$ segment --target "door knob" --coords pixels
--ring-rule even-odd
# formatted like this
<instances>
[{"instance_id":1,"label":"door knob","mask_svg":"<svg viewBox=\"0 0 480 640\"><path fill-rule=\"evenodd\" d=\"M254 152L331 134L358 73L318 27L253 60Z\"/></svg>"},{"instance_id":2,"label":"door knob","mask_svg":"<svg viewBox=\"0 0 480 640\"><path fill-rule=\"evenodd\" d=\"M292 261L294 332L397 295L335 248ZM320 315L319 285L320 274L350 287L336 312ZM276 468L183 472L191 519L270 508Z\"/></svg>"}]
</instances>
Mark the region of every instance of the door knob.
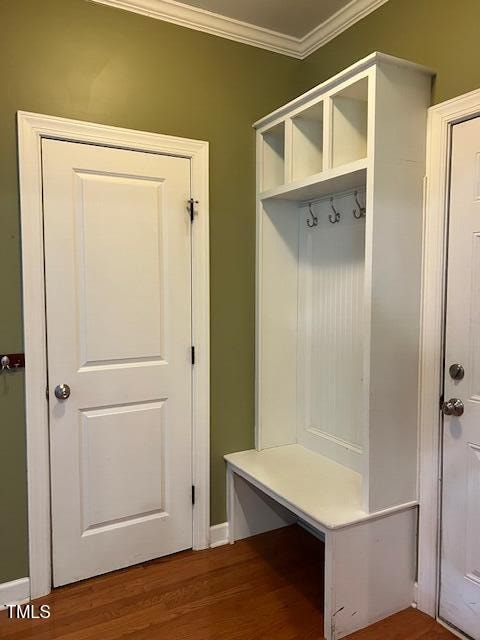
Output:
<instances>
[{"instance_id":1,"label":"door knob","mask_svg":"<svg viewBox=\"0 0 480 640\"><path fill-rule=\"evenodd\" d=\"M464 378L465 372L464 368L461 364L457 363L453 364L449 367L449 373L452 379L456 380L458 381L463 379Z\"/></svg>"},{"instance_id":2,"label":"door knob","mask_svg":"<svg viewBox=\"0 0 480 640\"><path fill-rule=\"evenodd\" d=\"M442 404L442 410L445 415L459 417L463 415L464 411L464 404L461 399L456 398L452 398Z\"/></svg>"},{"instance_id":3,"label":"door knob","mask_svg":"<svg viewBox=\"0 0 480 640\"><path fill-rule=\"evenodd\" d=\"M56 398L60 400L64 400L69 398L71 391L69 385L65 384L59 384L61 385L57 385L54 391Z\"/></svg>"}]
</instances>

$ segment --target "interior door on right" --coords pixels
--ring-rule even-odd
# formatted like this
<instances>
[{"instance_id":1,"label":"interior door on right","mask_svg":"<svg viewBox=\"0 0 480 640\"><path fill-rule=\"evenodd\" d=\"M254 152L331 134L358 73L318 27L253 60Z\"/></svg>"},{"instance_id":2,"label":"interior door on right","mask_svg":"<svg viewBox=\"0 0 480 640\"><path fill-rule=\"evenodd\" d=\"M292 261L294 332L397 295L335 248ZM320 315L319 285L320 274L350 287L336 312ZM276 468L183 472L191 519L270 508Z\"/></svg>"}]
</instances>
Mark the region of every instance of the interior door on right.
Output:
<instances>
[{"instance_id":1,"label":"interior door on right","mask_svg":"<svg viewBox=\"0 0 480 640\"><path fill-rule=\"evenodd\" d=\"M440 617L475 640L480 640L480 117L453 126L451 165L450 210L448 261L444 403L443 458L443 495L441 563Z\"/></svg>"}]
</instances>

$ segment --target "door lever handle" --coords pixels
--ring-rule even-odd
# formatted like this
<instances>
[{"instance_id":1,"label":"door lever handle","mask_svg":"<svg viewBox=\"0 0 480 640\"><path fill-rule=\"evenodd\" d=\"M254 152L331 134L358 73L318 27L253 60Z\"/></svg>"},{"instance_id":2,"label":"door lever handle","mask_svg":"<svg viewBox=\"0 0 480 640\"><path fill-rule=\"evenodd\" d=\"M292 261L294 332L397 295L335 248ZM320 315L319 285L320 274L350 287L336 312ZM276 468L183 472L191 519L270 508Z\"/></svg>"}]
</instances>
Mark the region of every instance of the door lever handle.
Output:
<instances>
[{"instance_id":1,"label":"door lever handle","mask_svg":"<svg viewBox=\"0 0 480 640\"><path fill-rule=\"evenodd\" d=\"M456 398L452 398L447 401L443 402L442 406L442 410L445 415L459 417L463 415L464 411L464 404L461 399Z\"/></svg>"}]
</instances>

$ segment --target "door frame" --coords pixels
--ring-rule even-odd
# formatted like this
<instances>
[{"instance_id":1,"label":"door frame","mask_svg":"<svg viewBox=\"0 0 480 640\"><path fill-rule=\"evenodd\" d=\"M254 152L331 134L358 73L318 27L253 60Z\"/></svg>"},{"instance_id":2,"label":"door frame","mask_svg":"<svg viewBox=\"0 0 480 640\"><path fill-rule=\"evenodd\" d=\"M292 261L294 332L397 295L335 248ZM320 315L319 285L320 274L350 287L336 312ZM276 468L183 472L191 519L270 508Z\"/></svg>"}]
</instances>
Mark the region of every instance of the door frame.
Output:
<instances>
[{"instance_id":1,"label":"door frame","mask_svg":"<svg viewBox=\"0 0 480 640\"><path fill-rule=\"evenodd\" d=\"M416 600L419 609L438 619L440 559L442 445L442 423L439 403L443 385L444 319L446 306L446 255L448 235L450 160L452 129L454 125L480 115L480 89L431 107L428 112L426 181L425 188L421 328L419 382L419 500L420 504L419 525L418 587Z\"/></svg>"},{"instance_id":2,"label":"door frame","mask_svg":"<svg viewBox=\"0 0 480 640\"><path fill-rule=\"evenodd\" d=\"M52 590L51 564L50 476L48 402L46 395L47 375L42 184L42 138L85 143L182 157L191 159L191 194L198 202L195 206L195 218L192 227L192 330L196 356L192 380L192 481L196 488L193 512L193 549L202 549L209 546L210 513L210 399L209 298L209 184L208 164L209 152L208 142L126 129L19 111L17 115L22 246L24 341L26 363L25 377L28 495L28 516L30 591L31 599L48 594Z\"/></svg>"}]
</instances>

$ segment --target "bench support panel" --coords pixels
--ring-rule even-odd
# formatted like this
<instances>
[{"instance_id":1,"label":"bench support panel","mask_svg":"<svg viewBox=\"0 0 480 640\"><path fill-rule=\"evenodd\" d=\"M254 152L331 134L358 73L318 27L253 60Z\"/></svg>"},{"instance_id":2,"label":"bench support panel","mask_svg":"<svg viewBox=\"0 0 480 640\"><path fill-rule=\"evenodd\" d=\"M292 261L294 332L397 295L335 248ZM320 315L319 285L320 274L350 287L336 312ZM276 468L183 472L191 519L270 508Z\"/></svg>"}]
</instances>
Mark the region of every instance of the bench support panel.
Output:
<instances>
[{"instance_id":1,"label":"bench support panel","mask_svg":"<svg viewBox=\"0 0 480 640\"><path fill-rule=\"evenodd\" d=\"M297 519L293 514L246 480L229 469L227 473L227 488L229 535L230 543L265 532L274 530L295 523Z\"/></svg>"}]
</instances>

